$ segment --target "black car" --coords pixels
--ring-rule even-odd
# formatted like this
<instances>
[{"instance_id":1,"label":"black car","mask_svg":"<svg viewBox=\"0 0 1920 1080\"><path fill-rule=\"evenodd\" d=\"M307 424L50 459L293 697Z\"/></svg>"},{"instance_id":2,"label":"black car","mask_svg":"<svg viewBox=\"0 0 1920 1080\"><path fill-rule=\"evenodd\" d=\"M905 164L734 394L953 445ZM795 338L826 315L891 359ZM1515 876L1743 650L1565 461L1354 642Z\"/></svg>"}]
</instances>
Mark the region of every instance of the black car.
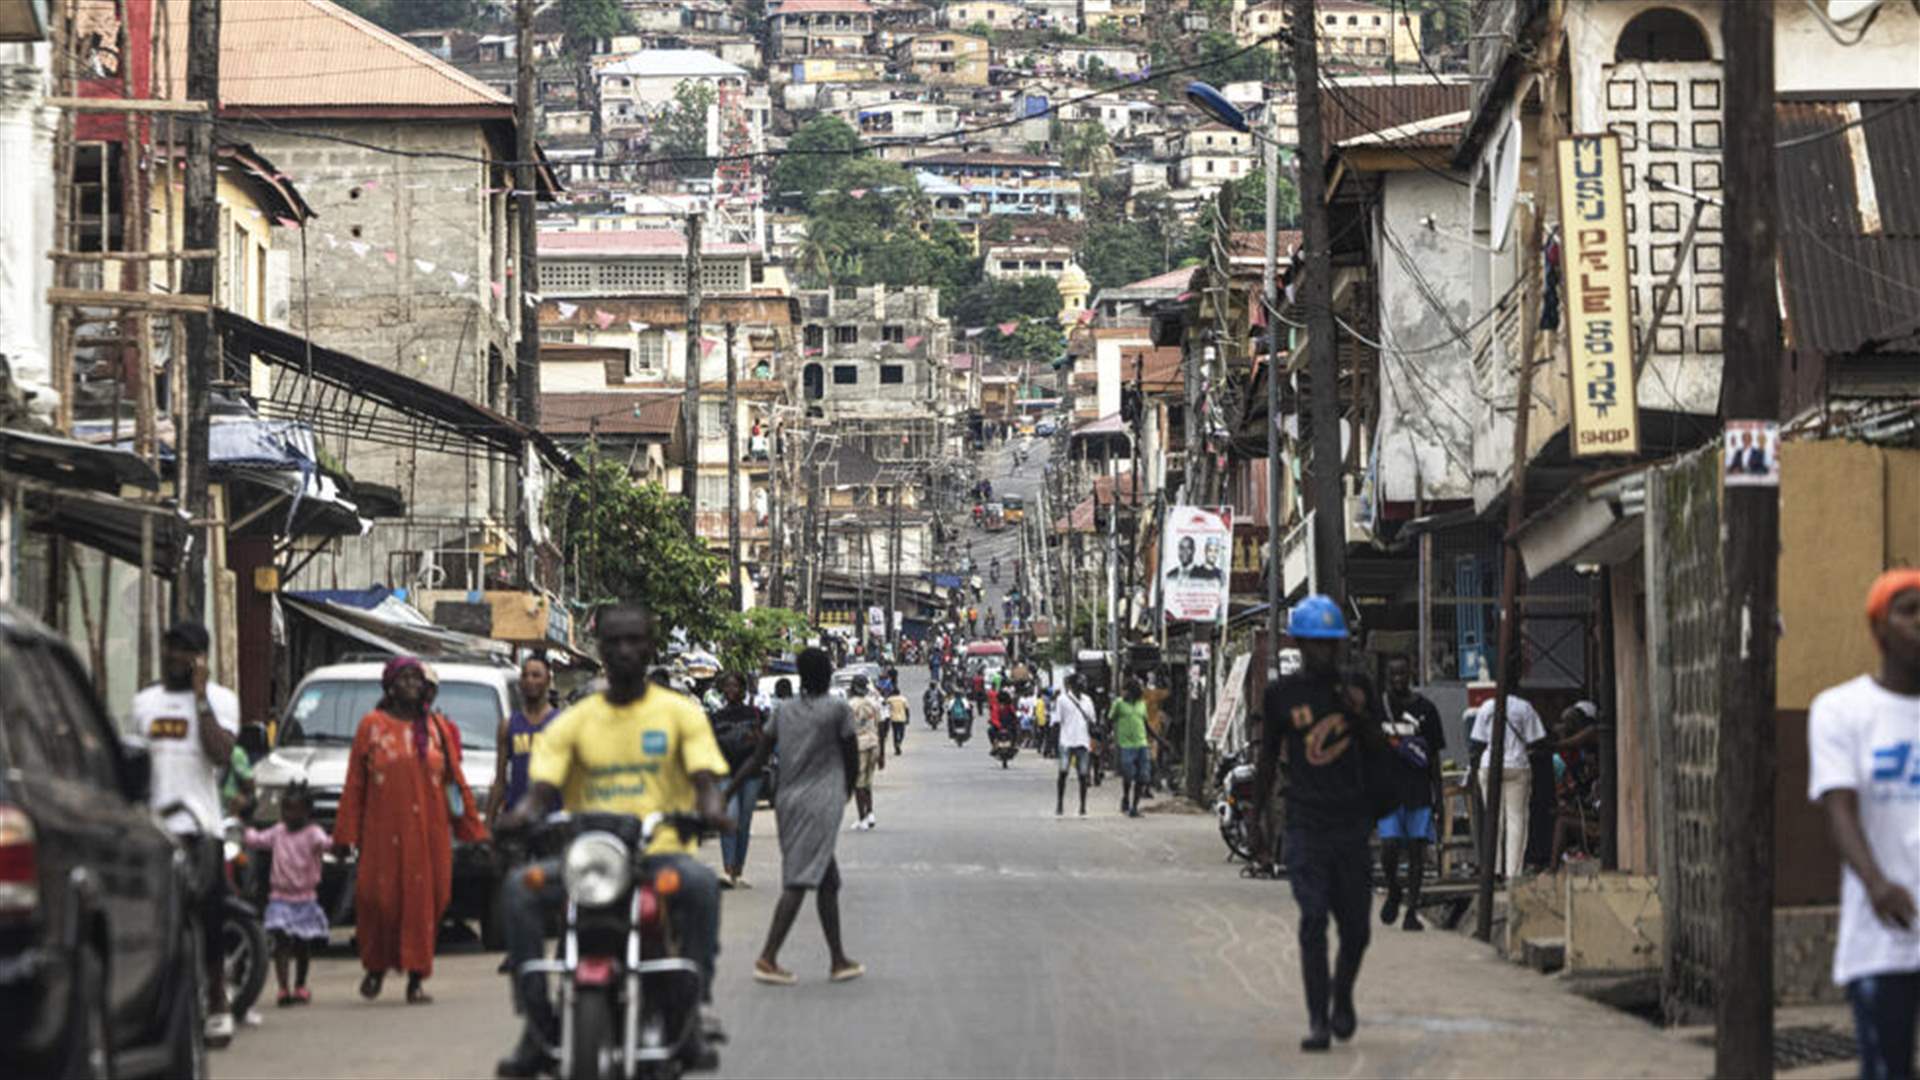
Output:
<instances>
[{"instance_id":1,"label":"black car","mask_svg":"<svg viewBox=\"0 0 1920 1080\"><path fill-rule=\"evenodd\" d=\"M145 751L123 744L71 651L53 632L13 608L0 610L0 794L0 1018L0 1076L204 1075L202 967L186 862L147 808L151 769Z\"/></svg>"}]
</instances>

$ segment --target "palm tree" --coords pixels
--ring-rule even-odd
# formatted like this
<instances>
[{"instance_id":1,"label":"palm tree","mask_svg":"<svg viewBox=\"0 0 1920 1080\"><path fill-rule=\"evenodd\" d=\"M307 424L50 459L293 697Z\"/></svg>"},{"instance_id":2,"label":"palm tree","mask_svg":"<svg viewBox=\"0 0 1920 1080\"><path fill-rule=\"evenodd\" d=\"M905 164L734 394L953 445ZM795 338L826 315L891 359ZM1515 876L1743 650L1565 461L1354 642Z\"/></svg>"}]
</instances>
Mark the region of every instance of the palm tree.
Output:
<instances>
[{"instance_id":1,"label":"palm tree","mask_svg":"<svg viewBox=\"0 0 1920 1080\"><path fill-rule=\"evenodd\" d=\"M833 265L840 255L839 248L810 229L801 239L796 250L796 274L804 284L814 287L823 287L830 281Z\"/></svg>"}]
</instances>

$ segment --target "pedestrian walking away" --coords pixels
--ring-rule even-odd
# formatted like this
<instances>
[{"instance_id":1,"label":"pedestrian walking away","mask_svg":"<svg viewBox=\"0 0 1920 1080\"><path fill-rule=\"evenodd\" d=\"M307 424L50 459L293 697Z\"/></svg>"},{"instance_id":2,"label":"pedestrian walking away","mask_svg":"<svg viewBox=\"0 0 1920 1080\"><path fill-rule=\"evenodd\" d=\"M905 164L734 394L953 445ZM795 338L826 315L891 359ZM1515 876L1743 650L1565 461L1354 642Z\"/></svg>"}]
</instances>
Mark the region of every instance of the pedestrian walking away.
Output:
<instances>
[{"instance_id":1,"label":"pedestrian walking away","mask_svg":"<svg viewBox=\"0 0 1920 1080\"><path fill-rule=\"evenodd\" d=\"M1404 930L1417 931L1425 929L1419 913L1428 844L1435 839L1432 820L1438 807L1442 812L1440 754L1445 745L1443 725L1437 706L1412 688L1412 665L1408 657L1396 654L1387 660L1387 689L1383 730L1393 753L1391 768L1396 807L1378 822L1382 863L1388 894L1380 913L1383 924L1391 925L1399 915L1403 897L1400 869L1403 853L1406 865Z\"/></svg>"},{"instance_id":2,"label":"pedestrian walking away","mask_svg":"<svg viewBox=\"0 0 1920 1080\"><path fill-rule=\"evenodd\" d=\"M861 754L852 706L831 696L832 663L826 653L810 647L797 658L802 694L777 712L766 728L766 737L745 768L758 769L777 752L780 759L780 780L774 800L782 858L782 895L775 908L765 945L753 968L755 980L775 985L792 985L798 977L778 964L778 956L809 890L815 893L816 909L830 953L829 979L842 982L864 975L864 968L844 953L838 900L841 882L835 851L843 811L861 770Z\"/></svg>"},{"instance_id":3,"label":"pedestrian walking away","mask_svg":"<svg viewBox=\"0 0 1920 1080\"><path fill-rule=\"evenodd\" d=\"M725 835L734 825L725 814L720 780L729 770L709 722L697 701L648 679L659 634L652 612L636 604L618 604L599 611L595 628L608 688L585 698L551 722L535 742L528 795L501 818L501 829L520 833L555 809L646 817L652 814L698 814L705 826ZM523 965L541 957L548 913L559 910L567 898L561 858L549 858L507 875L501 898L510 967L510 997L526 1022L514 1051L497 1065L498 1076L536 1076L554 1063L549 1049L561 1034L543 973L522 973ZM694 962L701 976L701 1018L682 1061L695 1068L718 1064L709 1042L718 1038L718 1020L708 1011L719 935L720 901L716 874L696 856L697 838L662 826L642 858L647 873L675 871L681 884L667 908L681 955Z\"/></svg>"},{"instance_id":4,"label":"pedestrian walking away","mask_svg":"<svg viewBox=\"0 0 1920 1080\"><path fill-rule=\"evenodd\" d=\"M487 799L486 820L490 829L504 809L517 804L525 795L527 788L527 770L534 738L555 713L550 698L552 679L550 666L544 658L535 656L522 661L518 686L521 701L502 723L495 744L497 748L495 776Z\"/></svg>"},{"instance_id":5,"label":"pedestrian walking away","mask_svg":"<svg viewBox=\"0 0 1920 1080\"><path fill-rule=\"evenodd\" d=\"M1881 574L1869 591L1865 613L1881 659L1879 671L1824 690L1812 701L1808 719L1809 797L1824 808L1842 866L1840 914L1831 978L1845 990L1853 1011L1862 1077L1877 1080L1915 1076L1916 1023L1920 1021L1920 846L1920 570L1900 569Z\"/></svg>"},{"instance_id":6,"label":"pedestrian walking away","mask_svg":"<svg viewBox=\"0 0 1920 1080\"><path fill-rule=\"evenodd\" d=\"M1079 674L1068 677L1065 691L1058 698L1054 728L1058 742L1059 766L1056 789L1056 817L1064 814L1064 798L1069 769L1077 774L1079 792L1079 816L1085 816L1091 751L1091 729L1095 707L1084 693Z\"/></svg>"},{"instance_id":7,"label":"pedestrian walking away","mask_svg":"<svg viewBox=\"0 0 1920 1080\"><path fill-rule=\"evenodd\" d=\"M896 678L885 700L886 720L891 730L891 738L895 755L902 753L903 743L911 713L909 703Z\"/></svg>"},{"instance_id":8,"label":"pedestrian walking away","mask_svg":"<svg viewBox=\"0 0 1920 1080\"><path fill-rule=\"evenodd\" d=\"M1302 652L1304 668L1269 685L1263 700L1264 730L1256 774L1252 826L1260 829L1281 755L1288 762L1286 860L1291 887L1299 910L1298 942L1309 1029L1301 1044L1303 1051L1327 1051L1333 1037L1349 1040L1358 1028L1353 991L1370 936L1370 863L1368 840L1374 818L1366 794L1362 757L1369 747L1385 748L1378 726L1350 718L1339 673L1340 653L1348 633L1343 615L1332 600L1313 594L1293 607L1287 628ZM1339 932L1339 948L1329 977L1327 934L1330 917ZM1264 837L1255 837L1255 851L1265 848Z\"/></svg>"},{"instance_id":9,"label":"pedestrian walking away","mask_svg":"<svg viewBox=\"0 0 1920 1080\"><path fill-rule=\"evenodd\" d=\"M1134 817L1140 816L1139 803L1148 782L1148 739L1146 721L1147 708L1144 699L1144 687L1138 679L1128 679L1121 698L1109 707L1108 719L1119 754L1119 769L1122 779L1121 812Z\"/></svg>"},{"instance_id":10,"label":"pedestrian walking away","mask_svg":"<svg viewBox=\"0 0 1920 1080\"><path fill-rule=\"evenodd\" d=\"M355 935L364 974L359 993L370 1000L379 996L387 972L407 972L406 1001L412 1005L432 1002L423 985L432 972L437 929L452 895L452 837L470 841L486 839L487 832L460 767L459 744L448 719L431 708L430 682L421 660L403 655L388 661L381 678L383 697L358 725L337 812L334 838L336 851L358 850L355 884Z\"/></svg>"},{"instance_id":11,"label":"pedestrian walking away","mask_svg":"<svg viewBox=\"0 0 1920 1080\"><path fill-rule=\"evenodd\" d=\"M734 829L721 837L723 874L720 884L723 888L749 888L743 876L750 838L751 821L762 785L764 765L748 771L747 767L762 742L766 716L762 710L746 701L746 679L739 671L727 671L718 678L723 701L721 707L709 716L715 737L729 768L727 814L734 823Z\"/></svg>"},{"instance_id":12,"label":"pedestrian walking away","mask_svg":"<svg viewBox=\"0 0 1920 1080\"><path fill-rule=\"evenodd\" d=\"M1490 821L1491 814L1482 814L1483 827L1498 829L1493 847L1496 857L1496 874L1510 878L1524 873L1530 820L1532 779L1529 750L1547 737L1543 721L1530 703L1516 695L1509 695L1507 702L1507 732L1502 765L1502 798L1498 823ZM1469 787L1480 791L1484 806L1491 802L1491 741L1497 701L1491 698L1479 706L1469 736Z\"/></svg>"},{"instance_id":13,"label":"pedestrian walking away","mask_svg":"<svg viewBox=\"0 0 1920 1080\"><path fill-rule=\"evenodd\" d=\"M162 641L162 681L135 694L131 710L132 730L145 740L151 760L150 806L162 816L162 824L189 849L200 911L208 998L205 1037L210 1046L224 1046L233 1038L234 1022L227 1005L223 962L226 888L221 820L220 776L231 760L240 725L238 699L232 691L210 680L207 659L211 637L203 624L182 621L169 628Z\"/></svg>"},{"instance_id":14,"label":"pedestrian walking away","mask_svg":"<svg viewBox=\"0 0 1920 1080\"><path fill-rule=\"evenodd\" d=\"M317 891L322 875L322 855L333 843L325 830L311 821L311 797L305 781L295 781L284 790L280 803L280 821L266 830L246 829L242 836L246 848L271 852L270 891L263 924L274 944L273 963L279 993L278 1006L307 1005L311 999L307 985L311 950L327 945L330 930L326 914L318 902ZM289 982L289 964L293 967L293 982Z\"/></svg>"},{"instance_id":15,"label":"pedestrian walking away","mask_svg":"<svg viewBox=\"0 0 1920 1080\"><path fill-rule=\"evenodd\" d=\"M858 830L870 830L877 827L872 787L875 771L884 769L886 745L880 731L883 713L880 703L873 696L865 676L857 675L850 681L848 704L853 720L859 757L853 792L856 805L856 819L851 828Z\"/></svg>"}]
</instances>

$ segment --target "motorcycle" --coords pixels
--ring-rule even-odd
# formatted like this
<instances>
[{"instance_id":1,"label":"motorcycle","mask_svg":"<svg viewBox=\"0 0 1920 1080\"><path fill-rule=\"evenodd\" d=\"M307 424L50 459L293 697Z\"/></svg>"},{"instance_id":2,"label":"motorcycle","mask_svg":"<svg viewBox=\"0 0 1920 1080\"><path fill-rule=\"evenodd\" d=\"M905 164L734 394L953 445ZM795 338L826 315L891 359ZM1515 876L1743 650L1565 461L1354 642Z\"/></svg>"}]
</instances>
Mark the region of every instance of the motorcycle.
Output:
<instances>
[{"instance_id":1,"label":"motorcycle","mask_svg":"<svg viewBox=\"0 0 1920 1080\"><path fill-rule=\"evenodd\" d=\"M1001 726L995 726L990 729L990 754L1001 762L1003 769L1008 767L1011 760L1019 753L1019 739L1017 729Z\"/></svg>"},{"instance_id":2,"label":"motorcycle","mask_svg":"<svg viewBox=\"0 0 1920 1080\"><path fill-rule=\"evenodd\" d=\"M1253 804L1255 767L1242 753L1236 752L1222 757L1216 767L1214 780L1220 792L1213 806L1222 838L1233 857L1253 861L1250 827Z\"/></svg>"},{"instance_id":3,"label":"motorcycle","mask_svg":"<svg viewBox=\"0 0 1920 1080\"><path fill-rule=\"evenodd\" d=\"M230 1010L236 1020L242 1020L257 1002L263 990L271 960L271 952L260 909L243 897L251 894L249 869L252 863L251 856L242 843L242 825L237 819L223 821L223 870L228 884L222 940L225 977L229 995Z\"/></svg>"},{"instance_id":4,"label":"motorcycle","mask_svg":"<svg viewBox=\"0 0 1920 1080\"><path fill-rule=\"evenodd\" d=\"M711 1068L718 1062L684 1063L699 1031L700 971L694 961L678 956L667 911L682 882L672 866L649 868L642 861L656 831L663 825L691 837L703 826L696 815L652 813L641 819L621 814L562 814L551 814L536 832L535 847L550 849L563 840L567 903L559 959L527 961L521 971L561 976L557 1011L561 1024L558 1075L576 1080L678 1076L684 1067Z\"/></svg>"},{"instance_id":5,"label":"motorcycle","mask_svg":"<svg viewBox=\"0 0 1920 1080\"><path fill-rule=\"evenodd\" d=\"M972 710L965 705L964 699L955 698L955 702L960 708L949 707L947 725L949 735L957 746L963 747L970 738L973 721Z\"/></svg>"}]
</instances>

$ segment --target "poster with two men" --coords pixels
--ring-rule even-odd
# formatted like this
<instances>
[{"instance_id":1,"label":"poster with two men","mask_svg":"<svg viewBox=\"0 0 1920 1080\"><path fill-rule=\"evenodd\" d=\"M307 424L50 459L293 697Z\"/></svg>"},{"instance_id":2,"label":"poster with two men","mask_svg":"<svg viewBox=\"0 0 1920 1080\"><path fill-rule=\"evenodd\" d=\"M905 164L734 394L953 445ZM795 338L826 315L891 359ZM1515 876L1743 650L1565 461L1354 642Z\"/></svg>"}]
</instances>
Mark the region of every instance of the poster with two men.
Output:
<instances>
[{"instance_id":1,"label":"poster with two men","mask_svg":"<svg viewBox=\"0 0 1920 1080\"><path fill-rule=\"evenodd\" d=\"M1227 614L1230 583L1232 531L1231 508L1206 508L1191 506L1169 506L1162 554L1160 580L1166 620L1175 621L1214 622L1223 620Z\"/></svg>"}]
</instances>

